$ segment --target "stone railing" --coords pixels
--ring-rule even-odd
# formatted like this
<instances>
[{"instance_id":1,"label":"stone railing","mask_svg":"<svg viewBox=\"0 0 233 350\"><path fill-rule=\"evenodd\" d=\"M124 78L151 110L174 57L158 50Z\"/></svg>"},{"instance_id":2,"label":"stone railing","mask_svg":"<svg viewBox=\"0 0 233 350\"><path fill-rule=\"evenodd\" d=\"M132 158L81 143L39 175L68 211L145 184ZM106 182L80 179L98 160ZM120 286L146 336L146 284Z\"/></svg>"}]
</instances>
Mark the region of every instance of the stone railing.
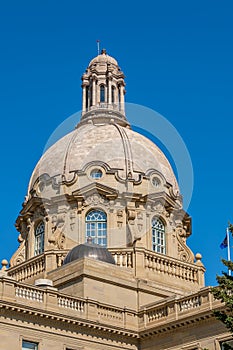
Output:
<instances>
[{"instance_id":1,"label":"stone railing","mask_svg":"<svg viewBox=\"0 0 233 350\"><path fill-rule=\"evenodd\" d=\"M45 288L34 286L30 286L24 283L20 283L7 276L0 278L0 309L4 305L14 305L14 308L25 309L33 310L36 314L40 313L40 316L43 312L48 319L50 313L53 318L57 315L58 318L62 316L65 321L66 317L69 323L72 319L88 322L98 323L98 326L102 324L106 327L116 326L125 329L129 329L133 331L137 331L137 312L129 309L116 307L112 305L104 304L88 298L74 297L61 293L54 288L50 287Z\"/></svg>"},{"instance_id":2,"label":"stone railing","mask_svg":"<svg viewBox=\"0 0 233 350\"><path fill-rule=\"evenodd\" d=\"M153 281L159 280L163 275L163 281L166 283L171 283L171 278L177 286L182 285L184 281L197 288L204 286L204 267L191 263L184 262L174 258L147 250L143 248L109 248L117 266L132 270L138 278L147 278ZM8 270L8 275L20 282L24 282L33 281L38 278L43 278L47 272L53 270L62 265L63 260L67 253L67 250L49 251L30 259L25 262L13 267ZM192 286L189 290L193 290Z\"/></svg>"},{"instance_id":3,"label":"stone railing","mask_svg":"<svg viewBox=\"0 0 233 350\"><path fill-rule=\"evenodd\" d=\"M78 300L77 298L73 298L69 297L58 296L58 307L65 308L65 309L69 309L83 313L84 311L85 302L82 300Z\"/></svg>"},{"instance_id":4,"label":"stone railing","mask_svg":"<svg viewBox=\"0 0 233 350\"><path fill-rule=\"evenodd\" d=\"M67 250L49 251L42 254L34 257L18 265L11 267L8 271L8 275L13 278L20 282L26 281L42 277L45 273L62 265L63 260L67 253Z\"/></svg>"},{"instance_id":5,"label":"stone railing","mask_svg":"<svg viewBox=\"0 0 233 350\"><path fill-rule=\"evenodd\" d=\"M182 323L191 319L195 321L195 317L204 317L212 314L212 310L223 307L219 300L215 300L211 292L211 288L204 288L198 292L182 297L170 297L144 307L138 311L114 306L109 304L104 304L97 301L86 298L70 296L62 293L51 287L43 288L17 282L7 276L0 278L0 307L11 307L15 310L16 307L23 312L27 310L28 312L43 315L47 318L51 316L53 319L62 315L62 320L69 322L90 322L107 327L116 327L129 330L133 332L150 332L150 329L161 329L175 323Z\"/></svg>"},{"instance_id":6,"label":"stone railing","mask_svg":"<svg viewBox=\"0 0 233 350\"><path fill-rule=\"evenodd\" d=\"M118 249L112 248L107 249L110 251L115 261L116 265L121 267L132 268L133 266L133 249L127 248L122 248Z\"/></svg>"},{"instance_id":7,"label":"stone railing","mask_svg":"<svg viewBox=\"0 0 233 350\"><path fill-rule=\"evenodd\" d=\"M215 300L211 292L211 288L207 287L208 288L204 288L198 292L188 296L172 298L168 298L163 301L158 302L153 305L145 307L143 310L139 311L139 326L141 330L145 330L154 327L160 327L174 321L183 320L195 316L195 314L199 315L199 316L209 312L215 308L219 308L222 304L217 300Z\"/></svg>"},{"instance_id":8,"label":"stone railing","mask_svg":"<svg viewBox=\"0 0 233 350\"><path fill-rule=\"evenodd\" d=\"M112 307L108 307L100 305L98 305L97 312L100 320L101 319L106 320L107 323L109 320L113 320L121 322L123 319L123 313L122 311Z\"/></svg>"},{"instance_id":9,"label":"stone railing","mask_svg":"<svg viewBox=\"0 0 233 350\"><path fill-rule=\"evenodd\" d=\"M20 264L13 267L8 270L8 275L14 278L19 282L27 280L33 277L41 275L45 270L45 256L43 255L39 255L25 262Z\"/></svg>"},{"instance_id":10,"label":"stone railing","mask_svg":"<svg viewBox=\"0 0 233 350\"><path fill-rule=\"evenodd\" d=\"M173 277L180 278L180 279L190 281L195 283L198 282L198 274L199 268L193 264L183 262L161 254L155 253L148 251L144 251L144 265L146 269L159 273Z\"/></svg>"},{"instance_id":11,"label":"stone railing","mask_svg":"<svg viewBox=\"0 0 233 350\"><path fill-rule=\"evenodd\" d=\"M109 250L113 256L117 266L131 269L134 268L134 272L138 278L145 278L145 275L148 279L155 280L159 280L163 275L163 281L170 283L172 278L176 285L188 282L191 286L195 285L197 289L204 286L204 267L194 263L184 262L180 260L142 248L109 248ZM192 289L193 287L189 288Z\"/></svg>"},{"instance_id":12,"label":"stone railing","mask_svg":"<svg viewBox=\"0 0 233 350\"><path fill-rule=\"evenodd\" d=\"M17 286L15 289L15 295L17 299L20 298L22 298L27 300L34 301L42 303L44 300L43 295L44 297L44 292L34 288L29 287Z\"/></svg>"},{"instance_id":13,"label":"stone railing","mask_svg":"<svg viewBox=\"0 0 233 350\"><path fill-rule=\"evenodd\" d=\"M166 306L164 307L162 307L153 309L147 313L148 321L149 323L155 321L159 320L159 319L167 317L168 313L168 307Z\"/></svg>"},{"instance_id":14,"label":"stone railing","mask_svg":"<svg viewBox=\"0 0 233 350\"><path fill-rule=\"evenodd\" d=\"M199 295L189 298L187 298L179 302L179 311L183 312L184 311L189 310L200 307L202 303L202 301Z\"/></svg>"},{"instance_id":15,"label":"stone railing","mask_svg":"<svg viewBox=\"0 0 233 350\"><path fill-rule=\"evenodd\" d=\"M90 106L87 111L91 111L97 109L107 109L120 111L120 104L116 104L112 103L111 104L103 102L101 102L93 106Z\"/></svg>"}]
</instances>

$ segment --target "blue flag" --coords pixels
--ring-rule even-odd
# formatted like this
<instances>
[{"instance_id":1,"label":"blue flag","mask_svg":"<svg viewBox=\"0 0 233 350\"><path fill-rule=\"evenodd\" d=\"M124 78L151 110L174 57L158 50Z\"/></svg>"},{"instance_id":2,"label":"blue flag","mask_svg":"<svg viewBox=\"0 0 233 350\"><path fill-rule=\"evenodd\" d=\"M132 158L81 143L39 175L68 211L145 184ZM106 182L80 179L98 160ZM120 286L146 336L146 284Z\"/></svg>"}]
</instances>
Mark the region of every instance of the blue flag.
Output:
<instances>
[{"instance_id":1,"label":"blue flag","mask_svg":"<svg viewBox=\"0 0 233 350\"><path fill-rule=\"evenodd\" d=\"M220 248L223 249L227 247L228 246L228 242L227 233L224 239L220 245Z\"/></svg>"}]
</instances>

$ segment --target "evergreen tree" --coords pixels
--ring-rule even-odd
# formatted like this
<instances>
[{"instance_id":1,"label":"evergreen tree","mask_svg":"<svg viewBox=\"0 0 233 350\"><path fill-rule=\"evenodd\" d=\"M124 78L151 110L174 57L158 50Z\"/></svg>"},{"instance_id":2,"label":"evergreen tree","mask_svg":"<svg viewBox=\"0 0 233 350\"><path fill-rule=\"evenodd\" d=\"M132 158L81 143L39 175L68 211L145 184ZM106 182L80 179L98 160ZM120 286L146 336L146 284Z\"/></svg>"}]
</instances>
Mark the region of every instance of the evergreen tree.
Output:
<instances>
[{"instance_id":1,"label":"evergreen tree","mask_svg":"<svg viewBox=\"0 0 233 350\"><path fill-rule=\"evenodd\" d=\"M215 311L214 312L215 317L222 322L223 322L227 329L233 334L233 278L232 274L233 270L233 262L222 259L223 264L227 267L230 273L224 272L222 276L217 276L216 278L219 286L212 288L212 292L215 298L222 301L225 305L225 308L223 310ZM223 343L224 350L228 350L233 349L233 347L226 343ZM233 235L233 225L229 223L229 230Z\"/></svg>"}]
</instances>

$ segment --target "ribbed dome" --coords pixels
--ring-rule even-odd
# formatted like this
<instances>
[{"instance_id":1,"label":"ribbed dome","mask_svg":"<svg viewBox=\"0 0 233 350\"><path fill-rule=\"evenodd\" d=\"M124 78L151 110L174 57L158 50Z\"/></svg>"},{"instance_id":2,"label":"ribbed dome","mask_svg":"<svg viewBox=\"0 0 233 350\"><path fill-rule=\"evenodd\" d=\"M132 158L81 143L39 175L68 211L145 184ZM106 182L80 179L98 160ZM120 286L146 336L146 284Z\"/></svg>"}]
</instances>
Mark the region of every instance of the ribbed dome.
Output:
<instances>
[{"instance_id":1,"label":"ribbed dome","mask_svg":"<svg viewBox=\"0 0 233 350\"><path fill-rule=\"evenodd\" d=\"M63 265L67 264L71 262L85 257L90 258L112 264L116 264L110 252L105 248L99 245L95 244L94 244L90 241L86 242L88 243L81 244L71 249L64 260Z\"/></svg>"},{"instance_id":2,"label":"ribbed dome","mask_svg":"<svg viewBox=\"0 0 233 350\"><path fill-rule=\"evenodd\" d=\"M142 135L127 128L114 124L107 123L104 125L96 125L88 123L79 127L72 132L63 137L47 150L36 166L31 178L28 188L29 192L40 175L47 174L51 177L56 177L56 182L61 182L63 179L70 180L75 172L80 171L85 171L85 166L94 162L100 162L107 165L110 169L114 169L121 178L126 178L129 165L137 177L139 173L145 174L152 169L160 172L167 182L172 185L175 193L179 188L174 174L169 162L161 150L151 141Z\"/></svg>"},{"instance_id":3,"label":"ribbed dome","mask_svg":"<svg viewBox=\"0 0 233 350\"><path fill-rule=\"evenodd\" d=\"M107 55L106 51L107 50L103 49L100 55L97 56L90 61L89 66L89 67L97 63L110 63L116 66L118 66L118 61L117 63L116 59L111 56Z\"/></svg>"}]
</instances>

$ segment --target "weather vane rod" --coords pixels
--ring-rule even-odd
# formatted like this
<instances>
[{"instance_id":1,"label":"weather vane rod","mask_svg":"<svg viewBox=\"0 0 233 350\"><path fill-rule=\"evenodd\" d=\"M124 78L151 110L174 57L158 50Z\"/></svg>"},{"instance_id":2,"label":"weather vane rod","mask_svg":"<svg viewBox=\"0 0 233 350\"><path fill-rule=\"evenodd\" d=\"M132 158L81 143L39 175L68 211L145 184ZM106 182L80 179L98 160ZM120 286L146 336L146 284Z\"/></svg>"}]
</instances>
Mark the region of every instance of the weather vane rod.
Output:
<instances>
[{"instance_id":1,"label":"weather vane rod","mask_svg":"<svg viewBox=\"0 0 233 350\"><path fill-rule=\"evenodd\" d=\"M100 40L95 41L97 42L97 50L99 56L100 53Z\"/></svg>"}]
</instances>

